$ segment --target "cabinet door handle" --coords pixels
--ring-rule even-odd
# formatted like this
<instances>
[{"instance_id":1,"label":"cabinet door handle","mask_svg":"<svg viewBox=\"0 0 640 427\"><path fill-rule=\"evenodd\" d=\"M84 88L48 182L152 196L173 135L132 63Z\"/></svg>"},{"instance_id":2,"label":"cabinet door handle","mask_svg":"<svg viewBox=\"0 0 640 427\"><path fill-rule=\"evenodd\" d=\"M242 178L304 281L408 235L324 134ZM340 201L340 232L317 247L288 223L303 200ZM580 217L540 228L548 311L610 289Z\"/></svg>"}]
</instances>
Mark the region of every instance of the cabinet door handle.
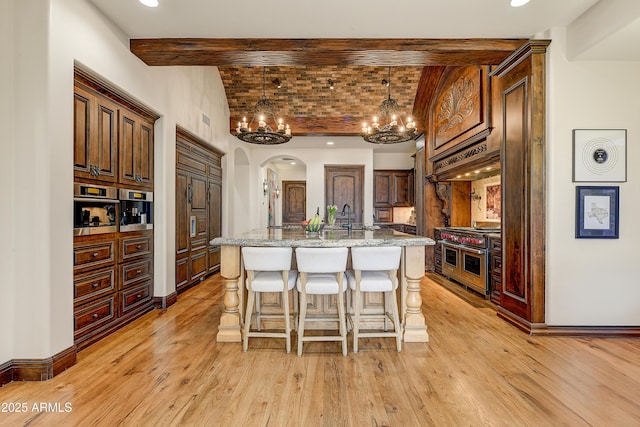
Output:
<instances>
[{"instance_id":1,"label":"cabinet door handle","mask_svg":"<svg viewBox=\"0 0 640 427\"><path fill-rule=\"evenodd\" d=\"M92 285L92 289L93 287L94 289L98 287L99 285L99 283L95 283Z\"/></svg>"},{"instance_id":2,"label":"cabinet door handle","mask_svg":"<svg viewBox=\"0 0 640 427\"><path fill-rule=\"evenodd\" d=\"M137 294L136 297L138 299L139 299L143 296L141 294Z\"/></svg>"},{"instance_id":3,"label":"cabinet door handle","mask_svg":"<svg viewBox=\"0 0 640 427\"><path fill-rule=\"evenodd\" d=\"M188 199L188 203L192 203L193 196L192 185L190 184L188 184L188 189L187 187L188 192L188 196L187 194Z\"/></svg>"},{"instance_id":4,"label":"cabinet door handle","mask_svg":"<svg viewBox=\"0 0 640 427\"><path fill-rule=\"evenodd\" d=\"M140 245L139 243L137 246L136 244L136 249L141 249L142 247L141 243Z\"/></svg>"},{"instance_id":5,"label":"cabinet door handle","mask_svg":"<svg viewBox=\"0 0 640 427\"><path fill-rule=\"evenodd\" d=\"M100 254L96 252L97 253L93 253L92 256L92 257L96 257Z\"/></svg>"},{"instance_id":6,"label":"cabinet door handle","mask_svg":"<svg viewBox=\"0 0 640 427\"><path fill-rule=\"evenodd\" d=\"M137 271L136 269L136 274L141 274L142 272L141 268L140 270L139 268Z\"/></svg>"},{"instance_id":7,"label":"cabinet door handle","mask_svg":"<svg viewBox=\"0 0 640 427\"><path fill-rule=\"evenodd\" d=\"M95 313L91 316L95 319L99 317L100 316L96 313Z\"/></svg>"}]
</instances>

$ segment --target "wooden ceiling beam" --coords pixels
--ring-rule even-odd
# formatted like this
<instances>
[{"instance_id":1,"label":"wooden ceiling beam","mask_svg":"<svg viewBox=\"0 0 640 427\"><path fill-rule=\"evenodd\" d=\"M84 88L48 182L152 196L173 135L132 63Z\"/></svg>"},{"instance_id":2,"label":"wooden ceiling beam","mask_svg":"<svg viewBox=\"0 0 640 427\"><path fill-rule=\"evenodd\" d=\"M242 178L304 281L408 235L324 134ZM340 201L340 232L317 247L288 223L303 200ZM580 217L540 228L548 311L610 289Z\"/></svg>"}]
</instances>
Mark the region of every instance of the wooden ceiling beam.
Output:
<instances>
[{"instance_id":1,"label":"wooden ceiling beam","mask_svg":"<svg viewBox=\"0 0 640 427\"><path fill-rule=\"evenodd\" d=\"M293 136L360 136L362 127L362 120L352 120L342 117L328 117L318 118L296 117L285 117L283 121L291 127ZM235 130L237 126L237 120L230 119L230 132L235 134ZM424 130L421 126L417 126L418 134ZM255 123L253 127L255 130Z\"/></svg>"},{"instance_id":2,"label":"wooden ceiling beam","mask_svg":"<svg viewBox=\"0 0 640 427\"><path fill-rule=\"evenodd\" d=\"M326 66L330 65L345 66L353 65L362 66L433 66L488 65L500 63L528 40L522 39L214 39L192 38L160 38L156 39L130 39L130 51L149 66L189 65L210 66Z\"/></svg>"}]
</instances>

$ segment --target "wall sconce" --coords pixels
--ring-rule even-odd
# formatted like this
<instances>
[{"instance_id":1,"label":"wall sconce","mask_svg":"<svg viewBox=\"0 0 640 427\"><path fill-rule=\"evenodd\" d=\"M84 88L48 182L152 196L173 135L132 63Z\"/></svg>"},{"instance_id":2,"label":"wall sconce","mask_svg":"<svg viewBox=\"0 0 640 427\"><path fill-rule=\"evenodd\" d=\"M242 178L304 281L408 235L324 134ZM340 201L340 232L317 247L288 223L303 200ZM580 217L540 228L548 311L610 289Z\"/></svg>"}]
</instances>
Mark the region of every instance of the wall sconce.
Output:
<instances>
[{"instance_id":1,"label":"wall sconce","mask_svg":"<svg viewBox=\"0 0 640 427\"><path fill-rule=\"evenodd\" d=\"M334 89L334 81L332 79L328 79L328 81L329 89L332 90Z\"/></svg>"},{"instance_id":2,"label":"wall sconce","mask_svg":"<svg viewBox=\"0 0 640 427\"><path fill-rule=\"evenodd\" d=\"M277 79L272 80L272 82L276 87L276 88L280 89L282 87L282 83L280 79L279 78L275 78Z\"/></svg>"},{"instance_id":3,"label":"wall sconce","mask_svg":"<svg viewBox=\"0 0 640 427\"><path fill-rule=\"evenodd\" d=\"M269 188L269 186L267 181L266 178L263 182L263 192L265 196L267 195Z\"/></svg>"},{"instance_id":4,"label":"wall sconce","mask_svg":"<svg viewBox=\"0 0 640 427\"><path fill-rule=\"evenodd\" d=\"M482 196L476 193L476 191L474 187L473 190L470 194L470 199L474 201L478 201L482 199Z\"/></svg>"},{"instance_id":5,"label":"wall sconce","mask_svg":"<svg viewBox=\"0 0 640 427\"><path fill-rule=\"evenodd\" d=\"M280 194L280 188L278 187L276 187L275 192L276 198L279 198Z\"/></svg>"}]
</instances>

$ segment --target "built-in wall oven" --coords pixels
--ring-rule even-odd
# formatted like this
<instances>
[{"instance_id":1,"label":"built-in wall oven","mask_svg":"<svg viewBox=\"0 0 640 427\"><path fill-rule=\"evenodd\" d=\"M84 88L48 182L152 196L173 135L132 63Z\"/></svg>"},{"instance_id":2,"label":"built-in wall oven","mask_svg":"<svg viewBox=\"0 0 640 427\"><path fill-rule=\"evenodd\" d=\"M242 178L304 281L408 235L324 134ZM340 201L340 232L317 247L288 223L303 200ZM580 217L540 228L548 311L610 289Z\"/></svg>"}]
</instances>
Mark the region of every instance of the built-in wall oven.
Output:
<instances>
[{"instance_id":1,"label":"built-in wall oven","mask_svg":"<svg viewBox=\"0 0 640 427\"><path fill-rule=\"evenodd\" d=\"M119 201L117 195L117 190L115 187L80 183L74 183L74 235L89 235L105 233L112 233L118 231Z\"/></svg>"},{"instance_id":2,"label":"built-in wall oven","mask_svg":"<svg viewBox=\"0 0 640 427\"><path fill-rule=\"evenodd\" d=\"M148 230L153 229L153 193L134 189L119 189L120 213L120 231L124 232L140 230Z\"/></svg>"},{"instance_id":3,"label":"built-in wall oven","mask_svg":"<svg viewBox=\"0 0 640 427\"><path fill-rule=\"evenodd\" d=\"M439 243L441 251L441 268L442 274L480 293L485 296L489 295L489 261L487 232L500 232L493 229L485 231L476 230L470 227L466 228L447 228L441 230Z\"/></svg>"}]
</instances>

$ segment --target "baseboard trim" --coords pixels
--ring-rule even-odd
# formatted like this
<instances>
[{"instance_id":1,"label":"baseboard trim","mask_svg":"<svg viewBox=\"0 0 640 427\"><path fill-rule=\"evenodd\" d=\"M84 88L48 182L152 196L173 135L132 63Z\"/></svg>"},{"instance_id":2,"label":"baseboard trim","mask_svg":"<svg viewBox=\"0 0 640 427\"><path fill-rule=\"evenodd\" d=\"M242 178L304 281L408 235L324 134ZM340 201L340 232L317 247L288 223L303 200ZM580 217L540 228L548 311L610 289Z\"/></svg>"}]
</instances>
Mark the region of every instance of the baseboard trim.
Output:
<instances>
[{"instance_id":1,"label":"baseboard trim","mask_svg":"<svg viewBox=\"0 0 640 427\"><path fill-rule=\"evenodd\" d=\"M14 359L5 363L0 366L0 386L1 386L13 381L47 381L75 364L77 359L77 349L75 345L62 351L51 357L43 359Z\"/></svg>"},{"instance_id":2,"label":"baseboard trim","mask_svg":"<svg viewBox=\"0 0 640 427\"><path fill-rule=\"evenodd\" d=\"M640 337L640 327L634 326L625 327L615 326L546 326L548 327L532 330L531 334L537 336L579 337Z\"/></svg>"},{"instance_id":3,"label":"baseboard trim","mask_svg":"<svg viewBox=\"0 0 640 427\"><path fill-rule=\"evenodd\" d=\"M160 297L154 297L153 300L153 304L155 309L165 309L171 306L177 302L177 298L178 294L175 290L174 292L166 296Z\"/></svg>"}]
</instances>

